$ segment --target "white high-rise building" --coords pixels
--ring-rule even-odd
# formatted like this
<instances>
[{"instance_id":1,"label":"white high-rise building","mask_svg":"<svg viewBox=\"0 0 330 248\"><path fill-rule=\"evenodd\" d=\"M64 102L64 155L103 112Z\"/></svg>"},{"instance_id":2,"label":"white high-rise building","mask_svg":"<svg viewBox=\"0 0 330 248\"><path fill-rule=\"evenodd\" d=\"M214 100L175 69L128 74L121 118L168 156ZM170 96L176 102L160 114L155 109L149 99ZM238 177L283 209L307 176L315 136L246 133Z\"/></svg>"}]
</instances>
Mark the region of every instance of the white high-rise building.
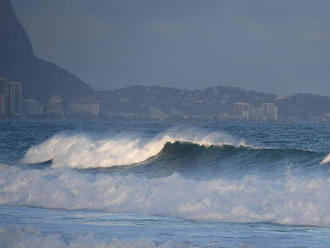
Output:
<instances>
[{"instance_id":1,"label":"white high-rise building","mask_svg":"<svg viewBox=\"0 0 330 248\"><path fill-rule=\"evenodd\" d=\"M250 115L251 107L249 103L243 102L238 102L236 103L235 104L235 114L239 119L244 120L248 120L250 119Z\"/></svg>"},{"instance_id":2,"label":"white high-rise building","mask_svg":"<svg viewBox=\"0 0 330 248\"><path fill-rule=\"evenodd\" d=\"M260 105L259 110L259 117L260 121L277 121L278 119L278 107L273 103L264 103Z\"/></svg>"},{"instance_id":3,"label":"white high-rise building","mask_svg":"<svg viewBox=\"0 0 330 248\"><path fill-rule=\"evenodd\" d=\"M22 84L18 82L13 82L9 81L6 79L0 79L0 95L1 93L0 100L0 114L6 116L11 116L20 115L22 111Z\"/></svg>"}]
</instances>

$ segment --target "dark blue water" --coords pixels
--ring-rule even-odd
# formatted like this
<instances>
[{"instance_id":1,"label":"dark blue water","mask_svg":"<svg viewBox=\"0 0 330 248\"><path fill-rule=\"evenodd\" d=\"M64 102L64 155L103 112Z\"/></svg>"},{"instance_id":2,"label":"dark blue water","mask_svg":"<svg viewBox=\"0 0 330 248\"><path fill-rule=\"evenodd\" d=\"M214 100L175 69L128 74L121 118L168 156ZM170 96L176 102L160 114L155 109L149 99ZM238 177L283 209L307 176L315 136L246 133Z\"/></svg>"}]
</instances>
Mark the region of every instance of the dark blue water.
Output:
<instances>
[{"instance_id":1,"label":"dark blue water","mask_svg":"<svg viewBox=\"0 0 330 248\"><path fill-rule=\"evenodd\" d=\"M330 134L330 124L264 124L214 123L100 122L1 122L0 131L0 247L330 247L330 174L328 161Z\"/></svg>"}]
</instances>

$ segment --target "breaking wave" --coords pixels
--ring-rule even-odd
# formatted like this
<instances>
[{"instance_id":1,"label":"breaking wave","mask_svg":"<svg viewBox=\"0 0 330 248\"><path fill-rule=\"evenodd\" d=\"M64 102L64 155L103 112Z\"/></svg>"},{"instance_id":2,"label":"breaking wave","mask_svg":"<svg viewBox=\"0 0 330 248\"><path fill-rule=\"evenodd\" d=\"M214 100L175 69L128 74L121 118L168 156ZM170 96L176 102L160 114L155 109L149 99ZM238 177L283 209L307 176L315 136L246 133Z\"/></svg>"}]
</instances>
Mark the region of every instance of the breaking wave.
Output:
<instances>
[{"instance_id":1,"label":"breaking wave","mask_svg":"<svg viewBox=\"0 0 330 248\"><path fill-rule=\"evenodd\" d=\"M144 137L140 134L119 134L100 138L85 134L57 134L41 144L31 147L21 161L27 164L40 164L50 160L52 168L65 168L86 169L120 167L130 165L137 167L143 165L154 169L158 166L158 174L162 169L162 176L177 172L188 172L200 175L202 170L205 174L209 172L215 175L221 173L225 170L235 170L248 172L261 171L266 172L284 170L288 168L302 168L311 170L318 167L325 155L324 153L299 149L262 148L253 146L242 140L220 132L207 133L190 129L184 130L173 129L167 132L151 137ZM326 163L329 156L321 162Z\"/></svg>"},{"instance_id":2,"label":"breaking wave","mask_svg":"<svg viewBox=\"0 0 330 248\"><path fill-rule=\"evenodd\" d=\"M47 161L52 161L52 167L67 167L84 169L89 168L97 168L119 166L140 163L159 154L164 148L167 143L186 142L197 144L204 147L211 146L221 146L225 145L238 146L247 146L245 141L237 139L224 133L217 132L209 133L205 133L191 129L189 130L173 129L165 133L160 134L155 137L151 138L142 137L138 135L119 134L108 138L94 138L85 134L58 134L41 144L31 147L27 152L22 160L25 163L31 164L40 163Z\"/></svg>"},{"instance_id":3,"label":"breaking wave","mask_svg":"<svg viewBox=\"0 0 330 248\"><path fill-rule=\"evenodd\" d=\"M173 129L150 138L137 134L119 134L101 138L84 134L57 134L46 141L29 149L22 160L25 163L40 163L51 160L51 168L40 169L33 167L0 165L0 205L18 205L65 209L89 209L177 217L196 220L239 222L268 222L295 225L313 225L330 227L330 214L328 210L330 203L330 180L326 166L319 166L326 153L295 149L260 148L248 145L245 141L220 132L205 132L188 129ZM142 166L131 167L159 173L158 177L142 176L138 173L96 173L88 171L55 169L59 168L73 168L82 169L130 165L137 164ZM247 173L242 173L239 178L213 175L218 173L219 166L236 169L234 174L247 168ZM281 168L286 171L279 176L274 173L254 173L253 169L266 167ZM310 173L293 173L286 166L286 161L305 168L312 168ZM202 169L213 176L205 178L186 177L181 168L187 169L198 176ZM161 174L160 168L171 168L170 173ZM315 168L321 168L317 174Z\"/></svg>"},{"instance_id":4,"label":"breaking wave","mask_svg":"<svg viewBox=\"0 0 330 248\"><path fill-rule=\"evenodd\" d=\"M329 154L322 160L321 164L323 164L330 163L330 154Z\"/></svg>"}]
</instances>

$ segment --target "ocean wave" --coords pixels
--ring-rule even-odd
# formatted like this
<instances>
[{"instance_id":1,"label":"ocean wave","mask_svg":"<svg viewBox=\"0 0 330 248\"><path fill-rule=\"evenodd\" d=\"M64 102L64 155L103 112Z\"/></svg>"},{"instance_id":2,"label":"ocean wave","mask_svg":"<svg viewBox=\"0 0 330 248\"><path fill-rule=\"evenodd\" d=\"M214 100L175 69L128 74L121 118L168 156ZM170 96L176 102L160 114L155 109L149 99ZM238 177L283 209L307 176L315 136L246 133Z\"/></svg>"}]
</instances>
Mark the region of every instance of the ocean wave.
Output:
<instances>
[{"instance_id":1,"label":"ocean wave","mask_svg":"<svg viewBox=\"0 0 330 248\"><path fill-rule=\"evenodd\" d=\"M238 146L248 146L244 140L238 139L224 133L218 132L211 132L206 133L201 130L191 129L178 129L174 128L153 138L146 138L141 135L131 134L119 134L106 138L97 138L90 135L82 134L58 134L46 141L29 149L22 160L22 162L29 164L41 163L47 161L52 161L52 167L65 167L85 169L88 168L97 168L118 166L135 164L142 162L159 154L164 148L167 143L184 142L193 143L202 146L221 146L225 145Z\"/></svg>"},{"instance_id":2,"label":"ocean wave","mask_svg":"<svg viewBox=\"0 0 330 248\"><path fill-rule=\"evenodd\" d=\"M321 162L321 164L323 164L330 163L330 152Z\"/></svg>"},{"instance_id":3,"label":"ocean wave","mask_svg":"<svg viewBox=\"0 0 330 248\"><path fill-rule=\"evenodd\" d=\"M249 175L239 179L213 179L204 181L186 178L178 174L160 178L148 178L131 175L119 175L84 173L74 170L32 169L2 171L0 175L0 205L20 205L62 209L92 209L113 212L139 213L149 215L158 215L197 220L239 222L268 222L293 225L305 225L330 226L330 215L328 207L330 203L329 189L330 185L330 178L321 177L307 178L299 176L288 175L284 177L270 180L261 176Z\"/></svg>"},{"instance_id":4,"label":"ocean wave","mask_svg":"<svg viewBox=\"0 0 330 248\"><path fill-rule=\"evenodd\" d=\"M83 134L58 134L46 141L29 149L22 160L25 164L44 164L48 161L52 168L64 168L87 169L119 167L130 165L135 167L143 165L153 169L158 167L158 171L165 167L164 173L173 173L183 169L192 169L202 171L207 175L207 170L214 175L218 174L226 170L237 170L250 172L255 171L269 172L269 170L285 170L288 165L293 168L317 168L325 153L300 149L274 148L266 148L249 145L245 141L220 132L204 133L199 130L179 130L174 129L151 138L147 138L137 134L120 134L104 138L98 138Z\"/></svg>"},{"instance_id":5,"label":"ocean wave","mask_svg":"<svg viewBox=\"0 0 330 248\"><path fill-rule=\"evenodd\" d=\"M215 156L223 155L223 157L227 157L234 156L240 154L244 154L251 159L252 157L256 158L252 162L261 161L266 159L269 161L274 161L279 160L285 158L307 156L311 157L315 156L319 157L323 155L323 153L312 151L300 149L295 149L263 148L244 146L222 145L221 146L215 145L210 145L206 146L188 142L175 141L166 143L163 148L158 154L155 158L159 158L163 159L169 157L179 157L195 155Z\"/></svg>"}]
</instances>

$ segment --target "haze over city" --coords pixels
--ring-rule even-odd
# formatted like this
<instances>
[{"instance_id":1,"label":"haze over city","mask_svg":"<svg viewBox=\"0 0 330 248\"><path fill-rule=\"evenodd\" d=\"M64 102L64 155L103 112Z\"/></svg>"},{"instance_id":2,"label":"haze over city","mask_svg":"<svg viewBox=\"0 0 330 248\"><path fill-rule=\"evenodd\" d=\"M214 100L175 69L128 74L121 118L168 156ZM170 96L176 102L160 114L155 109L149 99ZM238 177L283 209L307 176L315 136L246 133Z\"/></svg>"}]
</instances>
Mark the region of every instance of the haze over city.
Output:
<instances>
[{"instance_id":1,"label":"haze over city","mask_svg":"<svg viewBox=\"0 0 330 248\"><path fill-rule=\"evenodd\" d=\"M69 70L95 89L114 89L134 84L153 85L193 89L218 85L233 86L284 95L304 92L330 95L329 81L330 77L330 2L326 0L307 1L309 0L267 1L254 0L248 1L201 1L193 0L189 1L177 0L161 1L143 0L139 1L101 0L96 1L80 0L28 0L13 0L12 4L17 15L31 40L36 56L55 63Z\"/></svg>"}]
</instances>

